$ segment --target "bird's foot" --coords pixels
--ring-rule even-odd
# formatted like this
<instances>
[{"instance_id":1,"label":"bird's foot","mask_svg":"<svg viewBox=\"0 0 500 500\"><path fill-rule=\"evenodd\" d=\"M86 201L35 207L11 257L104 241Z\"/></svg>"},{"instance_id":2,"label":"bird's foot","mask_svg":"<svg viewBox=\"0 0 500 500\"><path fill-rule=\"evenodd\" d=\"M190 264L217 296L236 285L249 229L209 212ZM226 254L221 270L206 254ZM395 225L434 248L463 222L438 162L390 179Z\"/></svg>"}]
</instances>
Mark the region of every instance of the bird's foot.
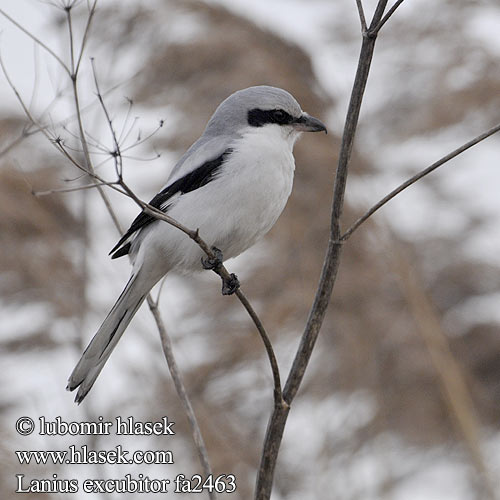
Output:
<instances>
[{"instance_id":1,"label":"bird's foot","mask_svg":"<svg viewBox=\"0 0 500 500\"><path fill-rule=\"evenodd\" d=\"M231 273L229 277L230 278L222 278L222 294L225 295L231 295L235 293L238 289L240 287L240 283L237 276L233 273Z\"/></svg>"},{"instance_id":2,"label":"bird's foot","mask_svg":"<svg viewBox=\"0 0 500 500\"><path fill-rule=\"evenodd\" d=\"M222 265L223 261L223 256L222 251L215 247L211 248L214 257L202 257L201 262L204 269L209 270L215 270L219 269Z\"/></svg>"},{"instance_id":3,"label":"bird's foot","mask_svg":"<svg viewBox=\"0 0 500 500\"><path fill-rule=\"evenodd\" d=\"M211 270L217 272L221 276L222 282L222 295L233 295L240 286L238 278L233 272L227 277L223 277L219 272L222 267L223 263L223 253L217 247L212 247L213 257L202 257L201 261L203 268L207 270Z\"/></svg>"}]
</instances>

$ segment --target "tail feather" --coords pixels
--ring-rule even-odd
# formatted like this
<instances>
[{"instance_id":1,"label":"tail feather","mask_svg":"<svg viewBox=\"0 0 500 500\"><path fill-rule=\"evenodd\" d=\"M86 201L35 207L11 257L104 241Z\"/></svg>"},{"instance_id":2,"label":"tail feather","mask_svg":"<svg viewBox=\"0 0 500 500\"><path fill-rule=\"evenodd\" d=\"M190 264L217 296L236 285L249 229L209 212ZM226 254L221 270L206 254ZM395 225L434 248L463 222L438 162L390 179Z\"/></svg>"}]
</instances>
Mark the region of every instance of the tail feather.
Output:
<instances>
[{"instance_id":1,"label":"tail feather","mask_svg":"<svg viewBox=\"0 0 500 500\"><path fill-rule=\"evenodd\" d=\"M138 274L132 276L115 304L99 329L85 350L81 358L71 374L68 381L67 390L72 391L79 388L74 401L80 404L90 390L119 340L145 298L150 289L145 290Z\"/></svg>"}]
</instances>

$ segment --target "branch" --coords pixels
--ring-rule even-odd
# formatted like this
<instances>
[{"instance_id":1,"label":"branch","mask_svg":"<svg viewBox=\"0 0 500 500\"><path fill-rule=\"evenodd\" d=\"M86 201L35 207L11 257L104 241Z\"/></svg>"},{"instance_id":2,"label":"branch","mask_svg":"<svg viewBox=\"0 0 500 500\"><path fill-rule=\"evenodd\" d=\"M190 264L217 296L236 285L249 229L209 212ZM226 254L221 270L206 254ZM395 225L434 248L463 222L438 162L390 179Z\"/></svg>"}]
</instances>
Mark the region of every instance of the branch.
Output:
<instances>
[{"instance_id":1,"label":"branch","mask_svg":"<svg viewBox=\"0 0 500 500\"><path fill-rule=\"evenodd\" d=\"M119 181L123 180L123 174L122 155L119 143L108 111L103 99L99 86L94 63L94 58L91 59L92 71L98 99L104 114L107 121L108 127L111 133L112 138L114 146L114 150L112 154L115 162L115 170Z\"/></svg>"},{"instance_id":2,"label":"branch","mask_svg":"<svg viewBox=\"0 0 500 500\"><path fill-rule=\"evenodd\" d=\"M80 191L89 189L93 189L99 186L109 186L116 183L112 182L97 182L93 182L95 183L75 187L71 188L65 188L55 189L44 191L38 191L32 190L32 194L37 197L42 196L52 195L53 194L64 193Z\"/></svg>"},{"instance_id":3,"label":"branch","mask_svg":"<svg viewBox=\"0 0 500 500\"><path fill-rule=\"evenodd\" d=\"M367 27L366 20L362 3L362 0L356 0L356 3L360 20L362 32L363 34L367 31Z\"/></svg>"},{"instance_id":4,"label":"branch","mask_svg":"<svg viewBox=\"0 0 500 500\"><path fill-rule=\"evenodd\" d=\"M286 405L276 406L271 416L266 433L260 467L258 472L255 496L255 500L269 500L271 494L275 467L279 450L291 404L296 395L301 383L326 313L335 282L340 260L342 245L340 238L340 219L342 212L349 163L363 97L374 51L377 33L372 31L381 19L388 0L379 0L368 31L364 33L357 70L347 113L335 179L329 242L317 291L302 338L285 386L283 394Z\"/></svg>"},{"instance_id":5,"label":"branch","mask_svg":"<svg viewBox=\"0 0 500 500\"><path fill-rule=\"evenodd\" d=\"M160 335L162 347L172 379L182 405L187 416L202 468L206 477L212 476L212 470L210 465L206 448L194 411L184 385L181 374L174 356L172 345L170 338L166 331L164 323L158 308L158 302L155 302L149 293L147 297L147 302L151 312L156 322ZM209 490L209 496L212 500L216 499L215 491Z\"/></svg>"},{"instance_id":6,"label":"branch","mask_svg":"<svg viewBox=\"0 0 500 500\"><path fill-rule=\"evenodd\" d=\"M382 27L389 19L403 2L405 0L397 0L394 5L390 8L386 15L382 18L375 28L374 31L378 33Z\"/></svg>"},{"instance_id":7,"label":"branch","mask_svg":"<svg viewBox=\"0 0 500 500\"><path fill-rule=\"evenodd\" d=\"M70 71L66 64L62 60L54 51L20 24L7 14L4 10L0 8L0 13L20 30L51 55L61 66L70 77Z\"/></svg>"},{"instance_id":8,"label":"branch","mask_svg":"<svg viewBox=\"0 0 500 500\"><path fill-rule=\"evenodd\" d=\"M83 36L80 51L77 62L76 67L74 70L75 74L78 74L81 62L88 38L89 33L91 24L96 10L97 4L97 0L93 0L95 1L90 9L89 14Z\"/></svg>"},{"instance_id":9,"label":"branch","mask_svg":"<svg viewBox=\"0 0 500 500\"><path fill-rule=\"evenodd\" d=\"M400 193L416 182L459 155L494 134L500 131L500 124L496 125L443 157L431 165L409 179L396 188L374 205L350 226L348 230L341 236L340 240L345 241L350 237L355 230L383 206Z\"/></svg>"},{"instance_id":10,"label":"branch","mask_svg":"<svg viewBox=\"0 0 500 500\"><path fill-rule=\"evenodd\" d=\"M282 395L280 375L278 364L275 355L272 344L260 319L252 307L250 303L239 287L235 293L243 306L247 311L253 321L264 344L272 370L274 385L274 399L275 405L282 406L286 405Z\"/></svg>"}]
</instances>

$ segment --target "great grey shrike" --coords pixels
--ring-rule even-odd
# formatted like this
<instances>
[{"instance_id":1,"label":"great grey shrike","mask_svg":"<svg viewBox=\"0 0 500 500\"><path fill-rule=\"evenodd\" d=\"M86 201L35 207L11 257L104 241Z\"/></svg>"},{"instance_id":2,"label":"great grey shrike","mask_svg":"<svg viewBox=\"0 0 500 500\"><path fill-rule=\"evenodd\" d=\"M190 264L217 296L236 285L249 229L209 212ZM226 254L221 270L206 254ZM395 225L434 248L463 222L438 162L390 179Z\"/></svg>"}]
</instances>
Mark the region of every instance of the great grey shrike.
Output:
<instances>
[{"instance_id":1,"label":"great grey shrike","mask_svg":"<svg viewBox=\"0 0 500 500\"><path fill-rule=\"evenodd\" d=\"M220 104L210 119L202 136L191 146L174 167L164 188L151 200L151 204L190 229L198 229L200 237L210 246L219 250L225 259L235 257L253 245L269 231L283 210L291 192L295 165L293 154L294 145L301 132L327 131L322 122L304 112L293 96L284 90L268 86L255 86L235 92ZM191 272L202 268L203 253L199 246L180 230L158 219L142 211L111 252L113 258L129 255L133 264L131 276L120 296L84 352L69 378L67 390L79 388L75 400L78 404L85 398L129 323L153 286L170 271Z\"/></svg>"}]
</instances>

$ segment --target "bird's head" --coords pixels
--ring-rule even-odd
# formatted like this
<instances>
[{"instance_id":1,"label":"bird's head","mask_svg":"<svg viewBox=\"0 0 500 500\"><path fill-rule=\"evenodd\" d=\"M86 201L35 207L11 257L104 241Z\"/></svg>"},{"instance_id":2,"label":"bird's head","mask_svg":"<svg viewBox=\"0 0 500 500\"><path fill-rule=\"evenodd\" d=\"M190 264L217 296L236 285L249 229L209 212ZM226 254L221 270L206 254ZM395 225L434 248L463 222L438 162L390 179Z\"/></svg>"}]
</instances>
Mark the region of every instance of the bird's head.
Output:
<instances>
[{"instance_id":1,"label":"bird's head","mask_svg":"<svg viewBox=\"0 0 500 500\"><path fill-rule=\"evenodd\" d=\"M317 132L322 131L327 132L325 125L319 120L302 111L301 107L293 96L285 90L269 86L254 86L235 92L222 102L211 117L206 129L206 134L221 135L230 135L236 133L243 133L250 128L279 127L285 137L290 137L294 140L303 132Z\"/></svg>"}]
</instances>

